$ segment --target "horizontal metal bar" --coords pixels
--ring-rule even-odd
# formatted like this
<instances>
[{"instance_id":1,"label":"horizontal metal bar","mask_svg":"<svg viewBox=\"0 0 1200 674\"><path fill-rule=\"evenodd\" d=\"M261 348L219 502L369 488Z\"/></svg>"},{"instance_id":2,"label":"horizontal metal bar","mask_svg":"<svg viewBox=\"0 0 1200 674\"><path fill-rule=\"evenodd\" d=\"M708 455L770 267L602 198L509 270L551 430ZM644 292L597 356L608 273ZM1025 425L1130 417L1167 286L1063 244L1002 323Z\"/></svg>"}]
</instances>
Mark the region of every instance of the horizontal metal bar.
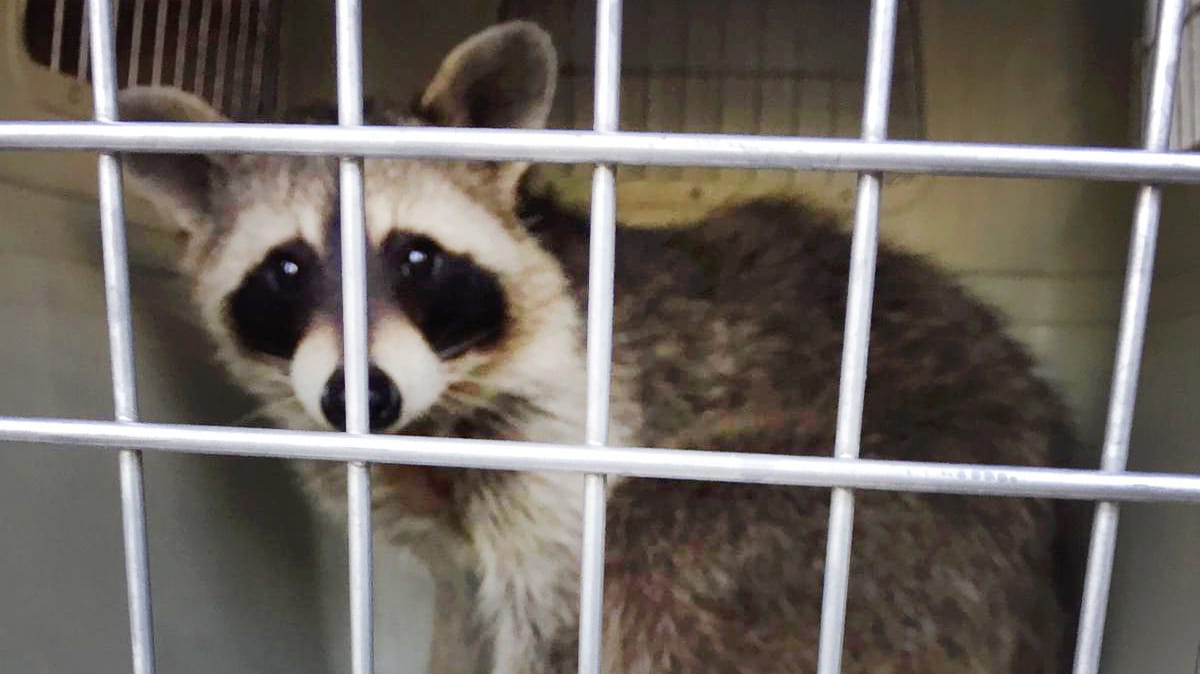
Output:
<instances>
[{"instance_id":1,"label":"horizontal metal bar","mask_svg":"<svg viewBox=\"0 0 1200 674\"><path fill-rule=\"evenodd\" d=\"M427 127L378 127L344 128L326 125L222 124L139 122L25 122L0 122L0 150L77 150L131 152L197 152L428 158L566 163L607 163L658 166L692 166L790 169L855 172L874 171L1010 177L1054 177L1135 182L1200 183L1200 153L1151 152L1137 149L1098 148L914 141L877 142L849 139L702 134L504 129L500 130Z\"/></svg>"},{"instance_id":2,"label":"horizontal metal bar","mask_svg":"<svg viewBox=\"0 0 1200 674\"><path fill-rule=\"evenodd\" d=\"M154 450L205 454L409 464L501 470L559 471L657 478L898 491L1113 501L1200 503L1200 475L1102 471L860 459L851 462L827 456L799 456L683 450L372 435L353 435L333 432L230 428L164 424L134 424L100 421L0 417L0 441Z\"/></svg>"}]
</instances>

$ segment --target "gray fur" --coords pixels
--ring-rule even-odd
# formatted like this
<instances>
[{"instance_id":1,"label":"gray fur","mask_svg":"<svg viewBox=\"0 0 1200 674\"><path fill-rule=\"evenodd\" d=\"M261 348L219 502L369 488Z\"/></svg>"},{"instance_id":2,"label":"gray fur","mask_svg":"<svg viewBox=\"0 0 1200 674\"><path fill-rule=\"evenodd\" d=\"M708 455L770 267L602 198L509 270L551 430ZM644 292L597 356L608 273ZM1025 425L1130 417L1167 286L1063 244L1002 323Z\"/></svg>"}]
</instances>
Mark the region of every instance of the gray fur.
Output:
<instances>
[{"instance_id":1,"label":"gray fur","mask_svg":"<svg viewBox=\"0 0 1200 674\"><path fill-rule=\"evenodd\" d=\"M665 231L621 230L618 235L612 442L644 446L825 455L832 446L850 241L831 217L793 200L774 199L725 208L688 228ZM610 481L605 599L604 671L614 674L813 672L829 490L628 479ZM587 223L545 195L517 191L524 166L373 160L367 162L368 230L374 244L392 228L414 227L495 272L509 300L510 326L500 343L435 366L427 353L420 362L442 377L430 404L398 430L403 433L560 442L582 441L583 375L582 312L586 302ZM861 492L858 496L843 671L849 674L908 673L1053 674L1064 660L1059 648L1065 623L1054 580L1055 513L1046 501ZM474 658L494 674L564 674L575 670L582 481L576 476L376 465L373 496L379 533L426 558L449 607L439 611L438 634L449 640L477 634L476 649L436 646L432 672L467 672ZM1041 466L1057 464L1056 442L1071 435L1068 411L997 317L929 264L884 245L879 253L862 448L864 457ZM334 317L323 317L298 366L240 351L222 320L222 301L268 246L300 235L320 251L337 195L333 160L242 157L215 160L193 157L129 163L137 182L192 235L183 268L197 280L195 296L224 361L238 380L265 399L276 422L294 428L321 428L303 389L337 363ZM388 115L391 123L542 125L553 88L554 53L541 29L520 22L486 30L453 52L411 115ZM333 512L343 501L344 475L338 466L297 463L303 482ZM179 114L178 94L142 90L121 100L137 102L140 119ZM408 335L404 316L385 309L374 335ZM371 354L397 364L404 356L374 341ZM424 385L391 366L401 388ZM217 167L197 181L197 166ZM206 116L188 103L185 117Z\"/></svg>"}]
</instances>

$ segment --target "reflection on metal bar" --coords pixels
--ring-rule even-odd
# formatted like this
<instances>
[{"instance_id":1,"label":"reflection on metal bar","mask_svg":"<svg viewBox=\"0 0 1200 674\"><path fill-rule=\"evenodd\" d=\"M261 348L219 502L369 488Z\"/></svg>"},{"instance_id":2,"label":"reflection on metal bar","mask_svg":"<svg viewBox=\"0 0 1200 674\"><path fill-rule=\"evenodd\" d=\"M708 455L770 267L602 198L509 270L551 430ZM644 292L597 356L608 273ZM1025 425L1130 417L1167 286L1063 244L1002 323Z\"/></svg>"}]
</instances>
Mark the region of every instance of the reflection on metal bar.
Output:
<instances>
[{"instance_id":1,"label":"reflection on metal bar","mask_svg":"<svg viewBox=\"0 0 1200 674\"><path fill-rule=\"evenodd\" d=\"M366 245L364 205L363 160L359 158L343 158L340 162L340 208L343 294L343 328L346 431L354 436L369 434ZM373 674L372 543L370 468L365 462L352 462L347 465L348 485L351 640L351 670L353 674ZM337 97L339 125L346 127L362 126L363 120L361 0L336 0Z\"/></svg>"},{"instance_id":2,"label":"reflection on metal bar","mask_svg":"<svg viewBox=\"0 0 1200 674\"><path fill-rule=\"evenodd\" d=\"M136 422L138 417L128 267L120 161L113 153L102 153L99 159L99 197L106 307L115 416L120 424ZM135 674L152 674L154 670L154 652L142 463L140 452L125 447L118 457L132 658ZM111 122L117 118L117 81L114 19L110 0L91 0L87 19L90 26L90 50L94 52L93 71L94 118L98 122Z\"/></svg>"},{"instance_id":3,"label":"reflection on metal bar","mask_svg":"<svg viewBox=\"0 0 1200 674\"><path fill-rule=\"evenodd\" d=\"M608 441L613 326L615 221L615 177L612 165L596 165L593 174L589 254L589 291L587 325L587 400L585 438L588 445L602 448ZM585 477L582 538L578 667L579 674L597 674L601 673L606 512L606 477L594 472ZM621 22L622 0L597 0L594 90L594 130L599 133L615 132L619 126Z\"/></svg>"},{"instance_id":4,"label":"reflection on metal bar","mask_svg":"<svg viewBox=\"0 0 1200 674\"><path fill-rule=\"evenodd\" d=\"M862 173L859 178L848 287L836 431L835 457L845 461L859 458L877 244L881 180L880 173ZM853 526L854 496L848 489L838 488L832 492L827 540L818 654L818 674L839 674L841 667ZM862 127L862 139L867 142L879 142L886 138L896 24L897 0L874 0L872 4Z\"/></svg>"},{"instance_id":5,"label":"reflection on metal bar","mask_svg":"<svg viewBox=\"0 0 1200 674\"><path fill-rule=\"evenodd\" d=\"M234 53L234 63L232 89L232 94L229 109L230 116L235 118L241 115L245 99L245 88L247 80L245 73L250 27L250 11L252 3L250 0L241 0L240 5L240 15Z\"/></svg>"},{"instance_id":6,"label":"reflection on metal bar","mask_svg":"<svg viewBox=\"0 0 1200 674\"><path fill-rule=\"evenodd\" d=\"M1034 178L1068 178L1130 182L1200 183L1200 153L1160 153L1141 150L912 141L866 142L862 140L625 132L601 133L582 131L398 127L349 128L326 125L226 124L131 122L100 125L88 122L0 122L0 150L80 150L101 151L246 153L454 159L582 164L606 163L657 166L693 166L853 172L871 171L926 174Z\"/></svg>"},{"instance_id":7,"label":"reflection on metal bar","mask_svg":"<svg viewBox=\"0 0 1200 674\"><path fill-rule=\"evenodd\" d=\"M65 0L56 0L55 3L51 49L49 66L52 72L58 73L62 71L63 34L65 7Z\"/></svg>"},{"instance_id":8,"label":"reflection on metal bar","mask_svg":"<svg viewBox=\"0 0 1200 674\"><path fill-rule=\"evenodd\" d=\"M1114 472L1126 470L1130 437L1151 287L1162 194L1159 186L1143 185L1139 190L1130 245L1114 368L1101 462L1101 470ZM1110 501L1097 504L1093 523L1077 639L1074 674L1094 674L1098 673L1114 558L1119 517L1118 506ZM1179 60L1180 43L1187 0L1164 0L1160 7L1150 98L1146 120L1144 147L1152 151L1164 151L1168 146Z\"/></svg>"},{"instance_id":9,"label":"reflection on metal bar","mask_svg":"<svg viewBox=\"0 0 1200 674\"><path fill-rule=\"evenodd\" d=\"M196 44L196 63L194 84L193 89L195 94L201 97L205 97L206 68L208 59L209 45L209 39L211 35L211 18L215 0L202 0Z\"/></svg>"},{"instance_id":10,"label":"reflection on metal bar","mask_svg":"<svg viewBox=\"0 0 1200 674\"><path fill-rule=\"evenodd\" d=\"M635 477L951 494L1138 502L1174 502L1200 504L1200 475L1123 472L860 459L852 462L828 456L736 453L691 450L431 438L160 424L0 417L0 441L66 445L106 448L131 448L186 453L477 468L487 470L544 471L611 474Z\"/></svg>"},{"instance_id":11,"label":"reflection on metal bar","mask_svg":"<svg viewBox=\"0 0 1200 674\"><path fill-rule=\"evenodd\" d=\"M168 0L157 0L157 9L155 29L154 47L151 78L151 83L157 85L162 84L162 73L164 65L166 46L166 31L168 12ZM183 41L183 36L176 36L176 41Z\"/></svg>"},{"instance_id":12,"label":"reflection on metal bar","mask_svg":"<svg viewBox=\"0 0 1200 674\"><path fill-rule=\"evenodd\" d=\"M228 58L232 13L232 0L223 0L221 8L218 39L213 75L214 80L212 102L218 110L223 110L226 84L226 76L228 69Z\"/></svg>"},{"instance_id":13,"label":"reflection on metal bar","mask_svg":"<svg viewBox=\"0 0 1200 674\"><path fill-rule=\"evenodd\" d=\"M181 0L176 35L176 48L174 66L174 72L172 80L173 85L177 87L183 87L186 59L186 47L189 43L190 0Z\"/></svg>"},{"instance_id":14,"label":"reflection on metal bar","mask_svg":"<svg viewBox=\"0 0 1200 674\"><path fill-rule=\"evenodd\" d=\"M138 84L139 67L145 8L145 0L135 0L131 31L131 37L127 76L127 86L133 87Z\"/></svg>"}]
</instances>

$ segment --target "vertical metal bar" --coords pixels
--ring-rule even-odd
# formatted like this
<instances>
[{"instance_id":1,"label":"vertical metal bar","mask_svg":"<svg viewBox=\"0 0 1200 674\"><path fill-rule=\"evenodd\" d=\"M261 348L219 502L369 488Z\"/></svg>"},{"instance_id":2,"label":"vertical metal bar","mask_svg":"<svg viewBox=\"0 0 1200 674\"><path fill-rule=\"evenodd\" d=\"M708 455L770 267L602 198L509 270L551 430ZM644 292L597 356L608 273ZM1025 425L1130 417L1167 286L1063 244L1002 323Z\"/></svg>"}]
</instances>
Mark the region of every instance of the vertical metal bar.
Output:
<instances>
[{"instance_id":1,"label":"vertical metal bar","mask_svg":"<svg viewBox=\"0 0 1200 674\"><path fill-rule=\"evenodd\" d=\"M162 73L164 65L166 46L165 42L168 13L168 0L157 0L157 9L153 59L152 66L151 83L157 85L162 84Z\"/></svg>"},{"instance_id":2,"label":"vertical metal bar","mask_svg":"<svg viewBox=\"0 0 1200 674\"><path fill-rule=\"evenodd\" d=\"M114 153L102 153L99 158L99 196L107 318L115 413L117 421L133 423L138 417L128 268L120 161ZM154 652L142 463L140 451L122 450L118 456L132 653L135 674L152 674L154 670ZM117 81L113 14L110 0L91 0L89 5L90 49L94 52L93 65L94 119L100 123L117 120Z\"/></svg>"},{"instance_id":3,"label":"vertical metal bar","mask_svg":"<svg viewBox=\"0 0 1200 674\"><path fill-rule=\"evenodd\" d=\"M854 461L859 456L878 233L881 173L862 173L859 177L848 289L835 446L835 457ZM854 496L849 489L835 488L832 493L828 532L819 641L818 674L839 674L841 667L853 526ZM897 0L874 0L872 4L862 127L862 139L868 141L882 141L886 138L897 14Z\"/></svg>"},{"instance_id":4,"label":"vertical metal bar","mask_svg":"<svg viewBox=\"0 0 1200 674\"><path fill-rule=\"evenodd\" d=\"M220 110L224 110L225 79L228 67L228 58L230 31L230 25L232 17L232 0L223 0L222 4L215 66L213 70L214 83L213 92L213 105Z\"/></svg>"},{"instance_id":5,"label":"vertical metal bar","mask_svg":"<svg viewBox=\"0 0 1200 674\"><path fill-rule=\"evenodd\" d=\"M343 266L343 315L346 428L349 433L364 434L369 433L368 394L368 353L366 287L366 242L364 204L363 159L343 157L340 161L340 213ZM355 462L348 465L348 507L352 672L356 674L373 674L372 581L372 537L369 464ZM337 82L339 125L356 126L363 124L361 0L336 0Z\"/></svg>"},{"instance_id":6,"label":"vertical metal bar","mask_svg":"<svg viewBox=\"0 0 1200 674\"><path fill-rule=\"evenodd\" d=\"M230 116L236 117L240 115L244 104L246 83L247 79L245 75L250 23L250 12L251 4L250 0L240 0L240 12L235 50L232 93L230 105Z\"/></svg>"},{"instance_id":7,"label":"vertical metal bar","mask_svg":"<svg viewBox=\"0 0 1200 674\"><path fill-rule=\"evenodd\" d=\"M587 405L585 439L589 445L600 446L607 444L612 362L616 199L614 168L610 165L599 165L594 168L592 189L587 336ZM606 511L606 477L599 474L589 474L585 478L581 564L581 580L578 670L580 674L597 674L601 672ZM594 130L601 132L617 131L619 124L619 115L622 0L597 0L594 87Z\"/></svg>"},{"instance_id":8,"label":"vertical metal bar","mask_svg":"<svg viewBox=\"0 0 1200 674\"><path fill-rule=\"evenodd\" d=\"M1128 462L1129 444L1147 318L1162 195L1160 186L1144 185L1139 188L1129 253L1114 368L1100 469L1107 471L1124 471ZM1093 523L1077 639L1074 674L1095 674L1099 667L1119 519L1118 505L1114 502L1102 502L1097 505ZM1144 132L1144 149L1163 152L1168 146L1179 61L1181 36L1188 0L1164 0L1160 7L1150 93Z\"/></svg>"},{"instance_id":9,"label":"vertical metal bar","mask_svg":"<svg viewBox=\"0 0 1200 674\"><path fill-rule=\"evenodd\" d=\"M172 82L175 87L182 87L185 73L186 49L188 42L190 15L190 0L181 0L177 26L175 59L173 78Z\"/></svg>"},{"instance_id":10,"label":"vertical metal bar","mask_svg":"<svg viewBox=\"0 0 1200 674\"><path fill-rule=\"evenodd\" d=\"M127 86L133 87L138 84L139 67L145 9L145 0L135 0L131 31L129 62L127 70Z\"/></svg>"},{"instance_id":11,"label":"vertical metal bar","mask_svg":"<svg viewBox=\"0 0 1200 674\"><path fill-rule=\"evenodd\" d=\"M56 0L55 5L53 23L53 29L50 60L50 69L56 73L61 73L61 67L63 44L63 32L65 8L65 0Z\"/></svg>"},{"instance_id":12,"label":"vertical metal bar","mask_svg":"<svg viewBox=\"0 0 1200 674\"><path fill-rule=\"evenodd\" d=\"M204 98L206 73L209 47L209 41L214 0L202 0L196 44L197 60L194 83L194 93Z\"/></svg>"}]
</instances>

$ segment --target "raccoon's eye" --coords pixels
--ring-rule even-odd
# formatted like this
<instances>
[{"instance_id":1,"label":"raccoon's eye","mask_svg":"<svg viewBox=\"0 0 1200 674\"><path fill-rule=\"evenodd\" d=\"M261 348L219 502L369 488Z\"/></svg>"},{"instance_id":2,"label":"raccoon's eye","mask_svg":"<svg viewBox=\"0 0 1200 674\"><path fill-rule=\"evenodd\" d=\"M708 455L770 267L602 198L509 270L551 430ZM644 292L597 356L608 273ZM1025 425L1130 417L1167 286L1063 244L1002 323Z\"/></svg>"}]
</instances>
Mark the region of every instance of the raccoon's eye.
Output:
<instances>
[{"instance_id":1,"label":"raccoon's eye","mask_svg":"<svg viewBox=\"0 0 1200 674\"><path fill-rule=\"evenodd\" d=\"M484 345L498 338L504 326L507 310L501 286L493 274L477 265L468 257L447 252L429 238L398 232L388 237L382 251L388 271L394 298L411 321L420 329L426 340L442 360L453 358L474 347Z\"/></svg>"},{"instance_id":2,"label":"raccoon's eye","mask_svg":"<svg viewBox=\"0 0 1200 674\"><path fill-rule=\"evenodd\" d=\"M308 324L318 299L320 275L319 260L315 252L305 242L295 241L280 246L272 250L256 268L250 272L230 298L228 307L231 323L241 343L252 350L284 358L291 356Z\"/></svg>"}]
</instances>

